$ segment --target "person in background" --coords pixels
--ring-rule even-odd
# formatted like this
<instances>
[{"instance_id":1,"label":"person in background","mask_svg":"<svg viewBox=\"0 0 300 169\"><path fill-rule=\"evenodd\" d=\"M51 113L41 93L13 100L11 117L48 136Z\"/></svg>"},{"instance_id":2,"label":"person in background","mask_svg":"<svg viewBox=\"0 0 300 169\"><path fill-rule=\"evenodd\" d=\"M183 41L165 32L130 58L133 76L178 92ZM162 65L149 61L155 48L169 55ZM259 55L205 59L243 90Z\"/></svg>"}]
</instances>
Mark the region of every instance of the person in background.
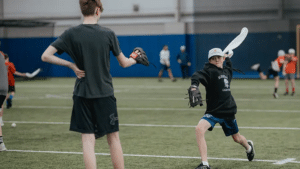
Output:
<instances>
[{"instance_id":1,"label":"person in background","mask_svg":"<svg viewBox=\"0 0 300 169\"><path fill-rule=\"evenodd\" d=\"M291 81L292 91L291 95L294 96L295 94L295 79L296 67L298 59L296 55L295 57L295 50L291 48L288 52L290 52L289 53L286 58L285 63L286 61L286 65L284 65L283 69L283 73L285 76L285 80L286 92L284 94L285 96L289 94L289 80Z\"/></svg>"},{"instance_id":2,"label":"person in background","mask_svg":"<svg viewBox=\"0 0 300 169\"><path fill-rule=\"evenodd\" d=\"M283 67L285 58L286 57L285 54L284 50L279 50L278 52L278 56L275 60L271 62L271 66L268 69L267 75L265 75L262 71L259 63L255 64L251 66L251 69L257 71L259 73L260 79L264 80L269 78L272 74L274 78L274 91L273 96L275 99L279 98L279 96L277 92L279 85L279 76L280 68Z\"/></svg>"},{"instance_id":3,"label":"person in background","mask_svg":"<svg viewBox=\"0 0 300 169\"><path fill-rule=\"evenodd\" d=\"M11 108L12 106L12 100L15 94L15 80L14 75L25 77L26 77L26 73L22 73L17 71L14 64L13 63L9 61L9 57L8 54L4 54L5 62L5 64L7 68L8 84L8 93L6 99L6 105L7 109Z\"/></svg>"},{"instance_id":4,"label":"person in background","mask_svg":"<svg viewBox=\"0 0 300 169\"><path fill-rule=\"evenodd\" d=\"M1 115L0 120L1 120L0 123L2 123L3 105L5 99L8 91L7 84L8 83L7 72L5 64L4 55L3 57L1 51L0 54L0 117ZM6 148L3 140L2 125L0 125L0 151L4 151L8 150Z\"/></svg>"},{"instance_id":5,"label":"person in background","mask_svg":"<svg viewBox=\"0 0 300 169\"><path fill-rule=\"evenodd\" d=\"M177 61L180 65L181 70L182 74L182 78L184 79L188 78L188 75L189 71L188 73L189 68L191 65L190 59L187 53L186 52L186 45L185 47L184 45L180 47L180 52L177 56L176 59L177 57Z\"/></svg>"},{"instance_id":6,"label":"person in background","mask_svg":"<svg viewBox=\"0 0 300 169\"><path fill-rule=\"evenodd\" d=\"M161 78L163 74L164 71L167 71L169 76L171 80L171 81L175 82L176 80L173 76L171 69L170 62L170 51L168 50L168 46L166 45L164 45L162 50L161 51L159 55L160 57L161 70L159 71L158 78L159 82L162 82L162 78Z\"/></svg>"}]
</instances>

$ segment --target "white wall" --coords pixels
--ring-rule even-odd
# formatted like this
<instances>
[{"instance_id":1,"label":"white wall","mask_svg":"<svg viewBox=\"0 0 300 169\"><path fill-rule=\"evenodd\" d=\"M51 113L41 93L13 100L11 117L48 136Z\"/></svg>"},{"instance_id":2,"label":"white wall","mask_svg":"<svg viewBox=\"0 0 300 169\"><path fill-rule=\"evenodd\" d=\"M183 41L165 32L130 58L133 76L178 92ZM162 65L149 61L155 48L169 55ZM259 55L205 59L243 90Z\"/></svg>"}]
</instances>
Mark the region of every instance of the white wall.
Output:
<instances>
[{"instance_id":1,"label":"white wall","mask_svg":"<svg viewBox=\"0 0 300 169\"><path fill-rule=\"evenodd\" d=\"M195 2L195 11L229 11L244 10L271 9L277 9L279 4L279 0L197 0Z\"/></svg>"},{"instance_id":2,"label":"white wall","mask_svg":"<svg viewBox=\"0 0 300 169\"><path fill-rule=\"evenodd\" d=\"M78 0L3 0L4 2L4 18L6 19L10 19L15 18L13 19L26 18L36 18L43 17L47 18L56 17L73 17L75 16L80 17L81 15L80 11L79 2Z\"/></svg>"},{"instance_id":3,"label":"white wall","mask_svg":"<svg viewBox=\"0 0 300 169\"><path fill-rule=\"evenodd\" d=\"M101 0L104 6L104 10L99 23L114 30L119 35L135 35L172 34L195 33L202 33L237 32L241 29L228 29L246 25L256 32L294 31L295 25L299 24L300 16L300 0L284 0L284 9L283 18L280 18L279 13L281 0L180 0L181 19L176 24L176 4L177 0ZM43 21L50 21L56 23L53 32L48 32L44 34L51 37L51 33L58 37L63 31L82 22L81 14L79 4L79 0L0 0L3 4L4 19L37 19ZM7 35L15 37L22 34L2 33L0 28L0 36ZM138 4L140 8L139 12L133 12L133 4ZM35 32L31 31L31 33L23 35L30 36ZM40 35L40 31L37 31L36 35Z\"/></svg>"}]
</instances>

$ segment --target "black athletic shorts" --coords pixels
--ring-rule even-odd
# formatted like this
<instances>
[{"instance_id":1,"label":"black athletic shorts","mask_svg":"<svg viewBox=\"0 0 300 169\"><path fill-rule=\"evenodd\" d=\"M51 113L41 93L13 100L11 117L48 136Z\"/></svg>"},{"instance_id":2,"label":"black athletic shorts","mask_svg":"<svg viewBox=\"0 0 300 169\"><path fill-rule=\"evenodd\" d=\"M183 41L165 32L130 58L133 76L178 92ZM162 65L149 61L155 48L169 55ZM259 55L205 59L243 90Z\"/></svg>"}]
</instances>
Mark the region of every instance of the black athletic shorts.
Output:
<instances>
[{"instance_id":1,"label":"black athletic shorts","mask_svg":"<svg viewBox=\"0 0 300 169\"><path fill-rule=\"evenodd\" d=\"M15 86L8 86L8 92L15 92Z\"/></svg>"},{"instance_id":2,"label":"black athletic shorts","mask_svg":"<svg viewBox=\"0 0 300 169\"><path fill-rule=\"evenodd\" d=\"M270 75L273 75L273 78L276 78L274 77L279 76L278 72L273 70L271 67L268 69L267 77L268 79Z\"/></svg>"},{"instance_id":3,"label":"black athletic shorts","mask_svg":"<svg viewBox=\"0 0 300 169\"><path fill-rule=\"evenodd\" d=\"M117 109L116 100L115 96L109 96L109 97L89 99L73 95L73 107L71 119L70 130L82 133L94 133L96 139L101 137L107 134L119 131L119 125Z\"/></svg>"},{"instance_id":4,"label":"black athletic shorts","mask_svg":"<svg viewBox=\"0 0 300 169\"><path fill-rule=\"evenodd\" d=\"M2 106L4 102L4 101L6 98L6 96L4 95L0 95L0 110Z\"/></svg>"}]
</instances>

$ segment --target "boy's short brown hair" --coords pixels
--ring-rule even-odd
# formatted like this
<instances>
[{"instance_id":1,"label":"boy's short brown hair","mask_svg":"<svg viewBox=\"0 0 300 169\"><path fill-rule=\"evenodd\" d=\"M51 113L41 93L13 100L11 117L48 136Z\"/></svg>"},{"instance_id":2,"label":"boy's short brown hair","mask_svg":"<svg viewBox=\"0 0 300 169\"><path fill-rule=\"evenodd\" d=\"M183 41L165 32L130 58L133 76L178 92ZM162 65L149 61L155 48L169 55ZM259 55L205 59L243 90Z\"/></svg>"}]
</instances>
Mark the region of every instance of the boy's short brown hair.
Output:
<instances>
[{"instance_id":1,"label":"boy's short brown hair","mask_svg":"<svg viewBox=\"0 0 300 169\"><path fill-rule=\"evenodd\" d=\"M102 6L101 0L79 0L81 11L84 16L89 16L94 15L96 7L99 7L102 13L104 9L103 8L103 4Z\"/></svg>"}]
</instances>

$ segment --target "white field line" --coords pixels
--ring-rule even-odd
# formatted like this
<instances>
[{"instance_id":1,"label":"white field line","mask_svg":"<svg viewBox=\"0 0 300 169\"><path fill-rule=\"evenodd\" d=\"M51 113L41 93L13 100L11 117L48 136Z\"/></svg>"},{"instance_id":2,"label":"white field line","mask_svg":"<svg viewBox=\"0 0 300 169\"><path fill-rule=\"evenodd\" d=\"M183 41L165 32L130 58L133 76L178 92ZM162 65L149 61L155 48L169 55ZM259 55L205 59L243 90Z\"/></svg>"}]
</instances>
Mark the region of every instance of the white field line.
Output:
<instances>
[{"instance_id":1,"label":"white field line","mask_svg":"<svg viewBox=\"0 0 300 169\"><path fill-rule=\"evenodd\" d=\"M57 95L47 94L46 96L38 97L17 97L13 99L16 100L37 100L52 99L71 100L72 100L72 95L67 96L65 95ZM236 98L235 101L242 102L280 102L299 102L300 104L300 100L298 99L260 99L242 99ZM188 102L188 100L183 98L144 98L142 99L134 97L117 97L117 100L152 100L156 101L157 100L162 101L160 100L167 101L183 101Z\"/></svg>"},{"instance_id":2,"label":"white field line","mask_svg":"<svg viewBox=\"0 0 300 169\"><path fill-rule=\"evenodd\" d=\"M200 157L186 156L172 156L154 155L150 155L132 154L122 154L126 157L137 157L156 158L163 158L182 159L201 159ZM29 153L39 153L58 154L73 154L77 155L80 154L84 154L81 152L74 152L56 151L43 151L25 150L6 150L9 152ZM233 158L222 158L208 157L208 159L213 160L217 160L234 161L248 161L247 159ZM285 161L283 160L269 160L255 159L252 161L261 162L266 162L280 164L280 162ZM110 154L108 153L95 153L95 155L106 156L110 156ZM300 161L299 161L290 160L285 162L294 163L300 164ZM281 163L284 164L286 163Z\"/></svg>"},{"instance_id":3,"label":"white field line","mask_svg":"<svg viewBox=\"0 0 300 169\"><path fill-rule=\"evenodd\" d=\"M191 108L127 108L121 107L117 109L126 111L124 110L130 111L128 110L135 111L203 111L201 112L205 111L205 109ZM300 113L300 110L269 110L251 109L238 109L238 112L267 112L290 113ZM29 109L72 109L72 107L70 106L14 106L14 108Z\"/></svg>"},{"instance_id":4,"label":"white field line","mask_svg":"<svg viewBox=\"0 0 300 169\"><path fill-rule=\"evenodd\" d=\"M150 85L114 85L114 89L120 89L118 88L124 89L122 88L131 89L188 89L189 85L188 83L187 86L172 86L168 85L164 86ZM17 84L17 88L68 88L73 89L74 87L74 85L52 85L36 84L38 85L30 84ZM239 86L231 85L231 89L273 89L273 87L271 86L265 85L263 86L259 85L243 86Z\"/></svg>"},{"instance_id":5,"label":"white field line","mask_svg":"<svg viewBox=\"0 0 300 169\"><path fill-rule=\"evenodd\" d=\"M178 128L194 128L197 126L189 125L166 125L148 124L120 124L120 126L135 127L161 127ZM28 121L5 121L3 122L9 123L26 124L51 124L56 125L54 124L67 125L71 124L68 122L46 122ZM239 126L240 129L249 129L266 130L300 130L300 128L282 127L241 127ZM215 126L215 128L221 128L221 126Z\"/></svg>"}]
</instances>

